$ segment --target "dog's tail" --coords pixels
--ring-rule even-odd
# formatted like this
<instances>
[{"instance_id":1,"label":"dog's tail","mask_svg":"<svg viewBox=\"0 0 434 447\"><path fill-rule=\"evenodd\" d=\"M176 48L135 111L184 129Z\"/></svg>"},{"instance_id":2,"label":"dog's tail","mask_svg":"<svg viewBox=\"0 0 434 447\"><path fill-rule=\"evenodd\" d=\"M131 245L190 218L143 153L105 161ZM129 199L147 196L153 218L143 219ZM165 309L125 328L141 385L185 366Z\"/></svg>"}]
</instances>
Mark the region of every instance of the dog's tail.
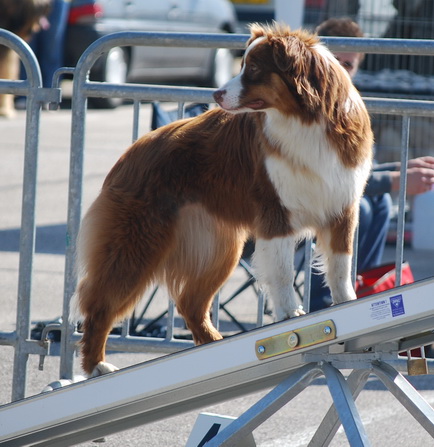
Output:
<instances>
[{"instance_id":1,"label":"dog's tail","mask_svg":"<svg viewBox=\"0 0 434 447\"><path fill-rule=\"evenodd\" d=\"M79 297L79 295L77 290L71 298L69 306L69 321L72 325L78 322L83 321L83 315L80 308Z\"/></svg>"},{"instance_id":2,"label":"dog's tail","mask_svg":"<svg viewBox=\"0 0 434 447\"><path fill-rule=\"evenodd\" d=\"M78 284L74 293L70 300L69 307L69 320L72 324L83 320L84 316L80 304L80 282L87 274L87 268L89 256L89 252L91 241L91 236L90 234L92 226L92 213L90 213L91 207L83 219L81 225L77 240L76 251L76 260L75 267L78 278Z\"/></svg>"}]
</instances>

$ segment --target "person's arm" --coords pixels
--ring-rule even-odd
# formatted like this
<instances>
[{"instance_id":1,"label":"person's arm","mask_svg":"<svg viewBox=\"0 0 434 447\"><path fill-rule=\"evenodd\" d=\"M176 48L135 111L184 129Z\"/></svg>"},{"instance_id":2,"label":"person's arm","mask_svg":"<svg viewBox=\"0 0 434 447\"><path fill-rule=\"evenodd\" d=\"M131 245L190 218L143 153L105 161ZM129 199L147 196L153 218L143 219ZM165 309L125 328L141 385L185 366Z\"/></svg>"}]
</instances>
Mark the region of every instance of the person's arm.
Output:
<instances>
[{"instance_id":1,"label":"person's arm","mask_svg":"<svg viewBox=\"0 0 434 447\"><path fill-rule=\"evenodd\" d=\"M369 196L374 196L392 192L392 177L390 171L374 170L370 174L365 190L365 194Z\"/></svg>"},{"instance_id":2,"label":"person's arm","mask_svg":"<svg viewBox=\"0 0 434 447\"><path fill-rule=\"evenodd\" d=\"M415 195L427 192L427 191L431 190L434 184L434 170L430 168L412 167L407 170L407 195ZM392 191L399 191L400 179L400 172L391 172L392 184Z\"/></svg>"},{"instance_id":3,"label":"person's arm","mask_svg":"<svg viewBox=\"0 0 434 447\"><path fill-rule=\"evenodd\" d=\"M400 179L400 162L393 162L374 165L365 190L365 195L372 196L399 191ZM407 180L407 195L413 195L420 194L429 191L434 185L434 157L428 156L415 158L408 161Z\"/></svg>"}]
</instances>

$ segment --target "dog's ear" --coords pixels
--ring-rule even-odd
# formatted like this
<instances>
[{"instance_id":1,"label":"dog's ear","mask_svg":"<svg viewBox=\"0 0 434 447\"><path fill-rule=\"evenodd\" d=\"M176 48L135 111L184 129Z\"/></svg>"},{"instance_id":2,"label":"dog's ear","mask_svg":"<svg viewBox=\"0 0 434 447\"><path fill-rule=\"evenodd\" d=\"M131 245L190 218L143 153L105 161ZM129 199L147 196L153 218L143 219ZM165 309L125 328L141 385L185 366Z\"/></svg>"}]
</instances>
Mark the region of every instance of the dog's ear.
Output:
<instances>
[{"instance_id":1,"label":"dog's ear","mask_svg":"<svg viewBox=\"0 0 434 447\"><path fill-rule=\"evenodd\" d=\"M296 36L292 36L272 38L270 42L273 48L273 56L274 62L279 70L281 70L283 74L291 79L295 86L298 94L304 97L307 104L313 106L317 104L320 99L318 90L321 74L320 76L321 67L317 65L317 61L310 48L307 47L306 43L301 40Z\"/></svg>"},{"instance_id":2,"label":"dog's ear","mask_svg":"<svg viewBox=\"0 0 434 447\"><path fill-rule=\"evenodd\" d=\"M273 58L277 68L286 74L294 74L294 71L301 61L301 50L300 42L296 39L291 36L285 37L278 36L270 38L270 43L273 49Z\"/></svg>"}]
</instances>

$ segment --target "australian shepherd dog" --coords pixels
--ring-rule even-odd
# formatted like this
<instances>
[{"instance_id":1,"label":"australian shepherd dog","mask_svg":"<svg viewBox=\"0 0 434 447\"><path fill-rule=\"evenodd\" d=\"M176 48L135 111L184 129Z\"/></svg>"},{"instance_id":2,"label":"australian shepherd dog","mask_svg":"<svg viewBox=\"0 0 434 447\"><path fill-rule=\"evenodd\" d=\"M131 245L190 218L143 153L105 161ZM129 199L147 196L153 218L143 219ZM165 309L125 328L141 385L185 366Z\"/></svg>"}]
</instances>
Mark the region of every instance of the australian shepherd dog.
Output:
<instances>
[{"instance_id":1,"label":"australian shepherd dog","mask_svg":"<svg viewBox=\"0 0 434 447\"><path fill-rule=\"evenodd\" d=\"M82 317L82 367L87 374L94 376L116 369L105 361L105 343L113 324L131 311L147 287L154 282L165 283L197 345L223 338L210 321L209 311L213 298L238 264L245 241L251 234L256 240L255 263L259 279L272 299L276 320L302 315L293 288L294 275L293 256L297 241L308 234L315 236L334 304L356 299L350 276L354 229L357 225L359 203L371 166L373 140L368 113L348 74L315 35L276 24L270 27L252 26L240 73L213 94L219 107L195 118L177 121L147 134L134 143L121 157L107 176L100 193L83 220L78 245L78 260L81 277L72 305L72 313Z\"/></svg>"}]
</instances>

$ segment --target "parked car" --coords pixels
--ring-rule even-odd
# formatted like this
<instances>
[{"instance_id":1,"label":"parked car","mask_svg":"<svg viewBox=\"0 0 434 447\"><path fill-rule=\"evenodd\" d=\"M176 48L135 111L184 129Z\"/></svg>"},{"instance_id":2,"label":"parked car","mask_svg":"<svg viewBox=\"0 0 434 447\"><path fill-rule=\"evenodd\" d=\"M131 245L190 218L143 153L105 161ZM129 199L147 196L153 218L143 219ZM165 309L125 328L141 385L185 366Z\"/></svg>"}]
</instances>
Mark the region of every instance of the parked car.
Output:
<instances>
[{"instance_id":1,"label":"parked car","mask_svg":"<svg viewBox=\"0 0 434 447\"><path fill-rule=\"evenodd\" d=\"M72 0L65 46L65 66L75 66L82 53L93 42L102 36L119 31L149 31L176 32L231 33L237 31L237 21L234 8L230 0ZM99 81L116 82L136 81L151 82L189 81L201 86L217 87L222 85L232 76L233 64L233 53L227 49L169 48L137 46L133 47L115 47L98 61L91 70L90 79ZM93 102L102 107L115 107L120 104L120 99L98 99Z\"/></svg>"}]
</instances>

